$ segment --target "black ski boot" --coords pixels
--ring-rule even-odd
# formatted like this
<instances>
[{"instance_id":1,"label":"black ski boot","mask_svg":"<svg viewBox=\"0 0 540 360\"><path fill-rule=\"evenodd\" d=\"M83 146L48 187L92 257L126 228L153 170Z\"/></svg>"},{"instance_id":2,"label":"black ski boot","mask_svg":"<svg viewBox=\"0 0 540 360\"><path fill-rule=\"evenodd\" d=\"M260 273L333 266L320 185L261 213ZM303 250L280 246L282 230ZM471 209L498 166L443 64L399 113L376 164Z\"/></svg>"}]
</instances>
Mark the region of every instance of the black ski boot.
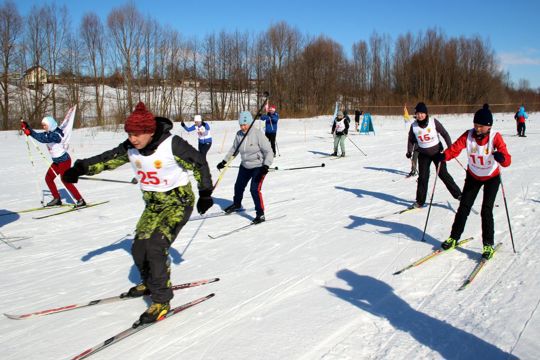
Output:
<instances>
[{"instance_id":1,"label":"black ski boot","mask_svg":"<svg viewBox=\"0 0 540 360\"><path fill-rule=\"evenodd\" d=\"M54 198L44 206L49 207L58 206L62 205L62 202L60 198Z\"/></svg>"},{"instance_id":2,"label":"black ski boot","mask_svg":"<svg viewBox=\"0 0 540 360\"><path fill-rule=\"evenodd\" d=\"M241 206L238 206L233 203L233 204L224 209L224 211L226 214L230 214L237 211L237 210L241 209Z\"/></svg>"},{"instance_id":3,"label":"black ski boot","mask_svg":"<svg viewBox=\"0 0 540 360\"><path fill-rule=\"evenodd\" d=\"M83 207L87 205L87 204L83 198L82 198L76 202L75 206L76 208L81 207Z\"/></svg>"},{"instance_id":4,"label":"black ski boot","mask_svg":"<svg viewBox=\"0 0 540 360\"><path fill-rule=\"evenodd\" d=\"M260 214L262 215L257 215L253 221L252 220L252 224L259 224L265 221L265 217L264 214Z\"/></svg>"},{"instance_id":5,"label":"black ski boot","mask_svg":"<svg viewBox=\"0 0 540 360\"><path fill-rule=\"evenodd\" d=\"M139 297L152 294L151 293L150 291L143 282L129 289L128 293L124 293L122 297Z\"/></svg>"}]
</instances>

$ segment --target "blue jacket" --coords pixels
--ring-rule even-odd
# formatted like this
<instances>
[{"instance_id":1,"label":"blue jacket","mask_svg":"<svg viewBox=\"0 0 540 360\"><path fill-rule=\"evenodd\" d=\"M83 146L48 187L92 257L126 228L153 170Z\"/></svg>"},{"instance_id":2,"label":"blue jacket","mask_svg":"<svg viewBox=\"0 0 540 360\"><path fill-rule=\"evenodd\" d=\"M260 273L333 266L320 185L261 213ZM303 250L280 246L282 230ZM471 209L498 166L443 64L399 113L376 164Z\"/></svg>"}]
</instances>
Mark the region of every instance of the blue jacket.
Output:
<instances>
[{"instance_id":1,"label":"blue jacket","mask_svg":"<svg viewBox=\"0 0 540 360\"><path fill-rule=\"evenodd\" d=\"M518 117L522 116L526 119L528 119L528 115L525 111L525 109L522 105L519 109L519 111L515 114L514 118L517 120Z\"/></svg>"},{"instance_id":2,"label":"blue jacket","mask_svg":"<svg viewBox=\"0 0 540 360\"><path fill-rule=\"evenodd\" d=\"M186 131L189 132L196 130L197 131L198 139L199 143L204 144L212 143L212 138L210 134L210 128L209 124L203 121L202 121L200 125L200 126L195 125L195 124L189 127L183 126ZM200 128L205 128L201 132Z\"/></svg>"},{"instance_id":3,"label":"blue jacket","mask_svg":"<svg viewBox=\"0 0 540 360\"><path fill-rule=\"evenodd\" d=\"M47 131L42 133L38 133L31 129L30 130L30 136L31 136L38 141L45 144L50 143L61 143L64 134L60 128L56 128L53 132ZM70 159L70 155L66 152L58 158L52 158L53 163L60 163Z\"/></svg>"},{"instance_id":4,"label":"blue jacket","mask_svg":"<svg viewBox=\"0 0 540 360\"><path fill-rule=\"evenodd\" d=\"M265 121L265 133L277 133L277 130L278 126L277 126L279 118L279 114L275 111L274 114L267 113L267 114L261 116L261 120Z\"/></svg>"}]
</instances>

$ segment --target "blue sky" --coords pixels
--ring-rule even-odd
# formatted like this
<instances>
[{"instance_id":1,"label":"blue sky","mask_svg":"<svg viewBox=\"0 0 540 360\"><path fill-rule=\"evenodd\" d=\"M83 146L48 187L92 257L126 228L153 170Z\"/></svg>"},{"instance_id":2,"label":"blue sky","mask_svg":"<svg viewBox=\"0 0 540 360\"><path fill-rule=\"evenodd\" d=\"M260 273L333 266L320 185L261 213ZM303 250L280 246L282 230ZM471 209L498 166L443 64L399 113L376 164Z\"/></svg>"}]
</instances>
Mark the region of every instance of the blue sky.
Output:
<instances>
[{"instance_id":1,"label":"blue sky","mask_svg":"<svg viewBox=\"0 0 540 360\"><path fill-rule=\"evenodd\" d=\"M151 16L163 25L170 25L187 37L203 38L206 34L221 30L232 31L237 30L257 33L266 30L269 25L283 20L296 27L304 34L315 36L323 34L342 44L348 53L353 43L362 40L367 40L374 31L380 34L388 34L392 40L409 31L415 34L430 28L438 28L448 36L469 36L478 35L489 42L497 55L501 67L510 73L511 80L528 79L532 88L540 88L540 0L508 0L474 1L452 0L448 1L346 0L323 1L315 0L264 1L230 0L139 0L133 2L142 14ZM127 0L55 0L56 5L66 5L76 27L86 12L94 11L104 20L112 8L126 4ZM27 15L32 5L43 4L44 0L16 0L16 5L22 15Z\"/></svg>"}]
</instances>

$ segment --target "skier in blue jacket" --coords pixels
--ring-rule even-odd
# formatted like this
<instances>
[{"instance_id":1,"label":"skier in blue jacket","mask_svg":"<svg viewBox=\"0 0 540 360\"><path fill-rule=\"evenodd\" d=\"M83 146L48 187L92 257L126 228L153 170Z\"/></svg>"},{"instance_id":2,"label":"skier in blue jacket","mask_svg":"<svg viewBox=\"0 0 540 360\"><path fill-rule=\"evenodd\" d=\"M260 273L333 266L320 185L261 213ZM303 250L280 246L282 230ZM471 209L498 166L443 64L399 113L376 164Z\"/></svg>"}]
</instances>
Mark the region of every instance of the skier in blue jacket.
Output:
<instances>
[{"instance_id":1,"label":"skier in blue jacket","mask_svg":"<svg viewBox=\"0 0 540 360\"><path fill-rule=\"evenodd\" d=\"M187 127L182 120L181 125L187 132L196 131L198 138L198 150L206 159L206 155L210 148L212 144L212 138L210 132L210 128L209 124L202 120L201 115L194 115L194 125Z\"/></svg>"},{"instance_id":2,"label":"skier in blue jacket","mask_svg":"<svg viewBox=\"0 0 540 360\"><path fill-rule=\"evenodd\" d=\"M274 105L269 105L267 114L261 116L260 119L265 122L265 134L270 142L272 150L275 157L276 153L276 138L279 118L279 114L278 114Z\"/></svg>"}]
</instances>

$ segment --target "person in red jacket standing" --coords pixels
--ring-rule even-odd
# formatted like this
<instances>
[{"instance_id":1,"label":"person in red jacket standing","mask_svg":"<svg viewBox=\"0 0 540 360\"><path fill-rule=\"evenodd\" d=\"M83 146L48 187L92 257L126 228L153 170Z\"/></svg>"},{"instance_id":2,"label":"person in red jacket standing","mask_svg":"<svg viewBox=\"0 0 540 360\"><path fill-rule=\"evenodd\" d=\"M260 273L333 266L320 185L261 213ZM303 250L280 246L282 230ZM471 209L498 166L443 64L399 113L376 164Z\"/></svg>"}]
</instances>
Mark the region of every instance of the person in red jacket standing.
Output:
<instances>
[{"instance_id":1,"label":"person in red jacket standing","mask_svg":"<svg viewBox=\"0 0 540 360\"><path fill-rule=\"evenodd\" d=\"M450 237L440 245L443 249L447 250L455 247L463 232L469 213L481 187L484 187L481 211L483 249L482 257L489 260L493 257L494 249L494 229L493 208L495 199L501 182L500 177L500 166L507 167L511 164L511 158L501 134L497 132L492 132L493 117L488 104L484 104L483 108L477 111L474 116L474 128L466 131L445 151L438 155L440 161L448 161L458 156L464 148L468 155L468 164L466 177L459 206L452 227Z\"/></svg>"}]
</instances>

